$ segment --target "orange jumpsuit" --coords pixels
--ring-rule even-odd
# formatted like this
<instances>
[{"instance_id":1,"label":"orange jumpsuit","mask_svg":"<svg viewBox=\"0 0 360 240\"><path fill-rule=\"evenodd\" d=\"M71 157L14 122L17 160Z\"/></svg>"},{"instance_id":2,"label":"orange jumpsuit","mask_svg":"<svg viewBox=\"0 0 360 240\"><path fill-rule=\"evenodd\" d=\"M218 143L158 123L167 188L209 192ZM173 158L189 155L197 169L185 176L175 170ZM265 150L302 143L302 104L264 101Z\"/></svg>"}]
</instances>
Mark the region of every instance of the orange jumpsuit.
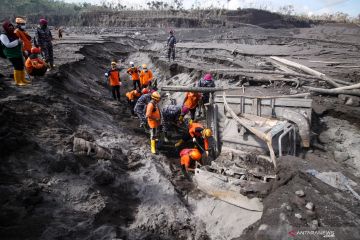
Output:
<instances>
[{"instance_id":1,"label":"orange jumpsuit","mask_svg":"<svg viewBox=\"0 0 360 240\"><path fill-rule=\"evenodd\" d=\"M126 97L127 97L129 101L132 101L140 97L141 95L142 94L136 91L137 90L133 90L131 91L126 93Z\"/></svg>"},{"instance_id":2,"label":"orange jumpsuit","mask_svg":"<svg viewBox=\"0 0 360 240\"><path fill-rule=\"evenodd\" d=\"M126 97L128 98L128 102L131 112L132 115L135 115L134 108L138 98L142 95L141 94L140 92L137 92L137 90L134 90L126 93Z\"/></svg>"},{"instance_id":3,"label":"orange jumpsuit","mask_svg":"<svg viewBox=\"0 0 360 240\"><path fill-rule=\"evenodd\" d=\"M185 100L183 106L188 108L189 109L195 109L197 106L200 100L202 95L200 93L192 92L188 92L186 95Z\"/></svg>"},{"instance_id":4,"label":"orange jumpsuit","mask_svg":"<svg viewBox=\"0 0 360 240\"><path fill-rule=\"evenodd\" d=\"M134 90L138 87L140 90L141 86L139 72L141 71L136 67L133 68L129 68L127 71L128 74L131 75L133 83L133 88Z\"/></svg>"},{"instance_id":5,"label":"orange jumpsuit","mask_svg":"<svg viewBox=\"0 0 360 240\"><path fill-rule=\"evenodd\" d=\"M109 74L109 80L110 86L120 86L120 71L117 69L112 69L108 72Z\"/></svg>"},{"instance_id":6,"label":"orange jumpsuit","mask_svg":"<svg viewBox=\"0 0 360 240\"><path fill-rule=\"evenodd\" d=\"M43 76L45 73L47 69L47 66L45 62L41 59L37 57L33 57L33 55L30 55L25 62L25 68L29 75L35 76Z\"/></svg>"},{"instance_id":7,"label":"orange jumpsuit","mask_svg":"<svg viewBox=\"0 0 360 240\"><path fill-rule=\"evenodd\" d=\"M139 72L138 68L134 67L135 68L128 68L127 72L130 76L131 75L133 81L138 80L140 79Z\"/></svg>"},{"instance_id":8,"label":"orange jumpsuit","mask_svg":"<svg viewBox=\"0 0 360 240\"><path fill-rule=\"evenodd\" d=\"M186 171L188 171L189 168L194 168L195 166L195 160L191 159L190 155L189 153L194 150L197 150L195 149L183 149L180 153L180 158L181 156L180 162L181 166L184 166Z\"/></svg>"},{"instance_id":9,"label":"orange jumpsuit","mask_svg":"<svg viewBox=\"0 0 360 240\"><path fill-rule=\"evenodd\" d=\"M183 141L185 142L193 138L196 138L197 142L201 145L204 145L201 147L204 147L204 150L207 151L209 150L209 141L207 138L203 138L202 133L201 133L204 129L204 127L199 123L190 123L188 127L189 129L188 134L187 134L183 137ZM203 141L203 144L202 143Z\"/></svg>"},{"instance_id":10,"label":"orange jumpsuit","mask_svg":"<svg viewBox=\"0 0 360 240\"><path fill-rule=\"evenodd\" d=\"M29 55L30 54L32 46L31 39L30 35L25 31L23 31L17 28L14 32L18 37L20 39L23 41L23 45L22 50L23 52L27 51Z\"/></svg>"},{"instance_id":11,"label":"orange jumpsuit","mask_svg":"<svg viewBox=\"0 0 360 240\"><path fill-rule=\"evenodd\" d=\"M113 69L109 70L108 74L109 78L109 83L111 87L111 89L112 95L114 100L116 100L120 101L120 83L121 85L120 78L120 70L115 68L116 69Z\"/></svg>"},{"instance_id":12,"label":"orange jumpsuit","mask_svg":"<svg viewBox=\"0 0 360 240\"><path fill-rule=\"evenodd\" d=\"M151 70L142 70L140 73L140 80L141 86L142 88L146 87L151 84L152 78L153 80L153 75Z\"/></svg>"},{"instance_id":13,"label":"orange jumpsuit","mask_svg":"<svg viewBox=\"0 0 360 240\"><path fill-rule=\"evenodd\" d=\"M151 100L149 104L147 105L146 110L146 115L149 127L152 128L158 128L160 125L160 119L161 117L159 108L155 102L156 101Z\"/></svg>"}]
</instances>

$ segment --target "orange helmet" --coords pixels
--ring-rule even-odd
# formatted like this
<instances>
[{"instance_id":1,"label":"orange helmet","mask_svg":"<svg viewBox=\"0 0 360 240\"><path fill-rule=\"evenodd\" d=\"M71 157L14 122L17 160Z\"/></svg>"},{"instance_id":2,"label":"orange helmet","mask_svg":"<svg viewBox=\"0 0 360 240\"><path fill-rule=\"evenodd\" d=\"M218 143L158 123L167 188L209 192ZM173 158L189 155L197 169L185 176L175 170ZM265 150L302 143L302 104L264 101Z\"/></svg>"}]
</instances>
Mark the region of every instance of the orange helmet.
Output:
<instances>
[{"instance_id":1,"label":"orange helmet","mask_svg":"<svg viewBox=\"0 0 360 240\"><path fill-rule=\"evenodd\" d=\"M155 91L155 93L154 91L151 95L151 98L157 101L161 101L160 100L161 97L159 93Z\"/></svg>"},{"instance_id":2,"label":"orange helmet","mask_svg":"<svg viewBox=\"0 0 360 240\"><path fill-rule=\"evenodd\" d=\"M200 160L202 156L199 150L197 149L193 149L189 154L189 155L191 158L192 159L196 161L199 161Z\"/></svg>"},{"instance_id":3,"label":"orange helmet","mask_svg":"<svg viewBox=\"0 0 360 240\"><path fill-rule=\"evenodd\" d=\"M32 55L33 54L37 54L41 53L41 49L40 48L32 47L31 50Z\"/></svg>"},{"instance_id":4,"label":"orange helmet","mask_svg":"<svg viewBox=\"0 0 360 240\"><path fill-rule=\"evenodd\" d=\"M18 24L26 24L26 23L25 19L19 17L15 19L15 22Z\"/></svg>"}]
</instances>

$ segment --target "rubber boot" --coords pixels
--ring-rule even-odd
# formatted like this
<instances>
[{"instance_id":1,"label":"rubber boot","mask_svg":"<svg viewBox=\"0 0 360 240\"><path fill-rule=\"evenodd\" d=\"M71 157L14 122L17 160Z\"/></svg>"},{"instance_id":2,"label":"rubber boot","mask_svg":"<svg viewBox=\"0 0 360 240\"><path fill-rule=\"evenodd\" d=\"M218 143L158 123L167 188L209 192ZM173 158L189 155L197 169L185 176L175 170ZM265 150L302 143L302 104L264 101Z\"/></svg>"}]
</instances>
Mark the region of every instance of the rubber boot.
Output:
<instances>
[{"instance_id":1,"label":"rubber boot","mask_svg":"<svg viewBox=\"0 0 360 240\"><path fill-rule=\"evenodd\" d=\"M27 84L23 82L22 81L22 75L21 71L17 70L14 70L14 79L17 86L24 86Z\"/></svg>"},{"instance_id":2,"label":"rubber boot","mask_svg":"<svg viewBox=\"0 0 360 240\"><path fill-rule=\"evenodd\" d=\"M27 80L26 79L26 74L25 70L20 71L21 73L21 81L26 84L29 84L31 82Z\"/></svg>"},{"instance_id":3,"label":"rubber boot","mask_svg":"<svg viewBox=\"0 0 360 240\"><path fill-rule=\"evenodd\" d=\"M156 140L151 140L151 144L150 142L151 146L151 153L156 154Z\"/></svg>"}]
</instances>

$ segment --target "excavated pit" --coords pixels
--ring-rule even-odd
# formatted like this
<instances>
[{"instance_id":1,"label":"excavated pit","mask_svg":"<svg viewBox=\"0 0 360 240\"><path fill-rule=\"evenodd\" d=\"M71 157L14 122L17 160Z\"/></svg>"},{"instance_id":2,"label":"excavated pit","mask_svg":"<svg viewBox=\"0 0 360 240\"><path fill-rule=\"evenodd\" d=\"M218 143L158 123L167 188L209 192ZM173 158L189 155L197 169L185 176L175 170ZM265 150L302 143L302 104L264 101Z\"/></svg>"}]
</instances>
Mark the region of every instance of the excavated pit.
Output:
<instances>
[{"instance_id":1,"label":"excavated pit","mask_svg":"<svg viewBox=\"0 0 360 240\"><path fill-rule=\"evenodd\" d=\"M170 144L162 147L158 156L150 155L147 134L138 128L138 122L131 117L124 97L120 104L113 102L103 76L112 59L122 60L126 63L134 59L139 59L153 69L160 85L193 85L208 69L234 67L257 68L257 63L266 61L268 55L280 51L281 56L290 56L307 65L313 55L322 60L343 55L352 59L359 55L355 45L330 43L326 39L315 41L317 32L311 29L267 30L252 26L245 26L240 29L213 29L214 38L209 40L206 35L210 29L182 30L176 34L184 41L180 41L177 62L169 65L166 60L163 44L158 41L166 36L163 30L158 34L149 29L124 29L123 35L96 37L87 35L84 39L69 36L54 48L60 66L58 71L50 73L44 78L36 80L31 86L21 89L10 86L11 79L5 77L4 91L0 91L0 187L2 193L0 199L0 237L4 239L233 239L241 235L240 239L282 239L295 227L312 227L312 221L317 220L320 229L341 226L346 226L350 229L342 239L355 239L347 236L358 236L359 212L358 204L350 193L333 188L305 173L309 168L321 171L341 171L354 180L358 177L357 143L358 135L358 108L347 107L336 98L314 97L316 118L312 118L318 139L325 149L305 150L298 154L302 158L286 157L279 159L277 178L271 181L270 187L256 195L264 197L264 212L250 212L210 197L195 188L194 184L184 179L179 170L178 156ZM270 174L275 173L270 163L257 158L255 153L243 158L224 152L216 162L230 159L248 170ZM250 83L246 85L247 93L270 95L287 94L292 91L304 91L282 83L280 86L275 84ZM334 67L313 62L312 67L348 81L357 81L357 71L333 71ZM242 74L216 73L217 86L232 86L242 84ZM349 152L348 167L342 163L334 161L333 151L343 152L345 148ZM192 41L210 40L208 48L192 48ZM242 51L237 56L231 55L231 48L224 49L223 42L235 48L239 42ZM303 205L304 199L315 204L315 211L310 215ZM132 86L123 73L122 95ZM302 188L307 194L301 201L293 194ZM170 96L181 102L183 93L175 93ZM261 181L261 176L249 176L250 180ZM253 51L257 48L266 49L265 53ZM179 136L174 134L171 139L173 144ZM302 219L293 216L301 212ZM90 28L78 31L94 31ZM322 33L328 31L319 27Z\"/></svg>"},{"instance_id":2,"label":"excavated pit","mask_svg":"<svg viewBox=\"0 0 360 240\"><path fill-rule=\"evenodd\" d=\"M138 129L138 123L131 118L124 96L120 104L113 102L102 76L112 59L122 59L126 61L139 54L146 59L145 55L136 51L134 46L126 45L126 41L117 39L123 43L111 43L93 44L80 48L79 54L84 56L83 60L62 64L57 71L37 80L28 88L16 90L13 97L6 97L3 92L1 103L0 153L2 157L2 164L0 170L2 192L0 218L0 236L5 239L115 239L210 239L215 239L222 235L228 238L240 235L242 230L260 218L261 213L250 213L246 219L242 217L247 211L208 197L195 188L192 183L181 177L177 154L170 145L161 147L159 156L149 154L148 135ZM150 56L147 63L164 78L159 80L160 84L170 73L165 65L153 65ZM127 81L128 77L123 74L122 96L132 85ZM86 142L93 146L87 154ZM177 69L172 75L177 75L181 69ZM238 221L238 226L233 225L231 221ZM84 145L77 145L78 141L83 141ZM173 141L180 136L173 136ZM219 226L219 219L224 222ZM96 149L106 152L98 153ZM208 212L216 214L217 218Z\"/></svg>"}]
</instances>

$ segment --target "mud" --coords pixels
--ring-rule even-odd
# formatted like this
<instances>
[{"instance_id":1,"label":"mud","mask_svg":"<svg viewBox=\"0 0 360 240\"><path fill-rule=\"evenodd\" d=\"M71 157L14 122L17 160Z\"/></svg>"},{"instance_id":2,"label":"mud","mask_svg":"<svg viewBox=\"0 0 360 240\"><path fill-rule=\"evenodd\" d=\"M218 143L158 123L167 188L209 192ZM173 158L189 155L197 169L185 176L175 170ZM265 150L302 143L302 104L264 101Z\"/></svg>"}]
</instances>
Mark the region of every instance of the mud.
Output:
<instances>
[{"instance_id":1,"label":"mud","mask_svg":"<svg viewBox=\"0 0 360 240\"><path fill-rule=\"evenodd\" d=\"M247 25L241 28L227 29L179 29L176 33L179 39L176 63L169 64L165 57L164 40L167 34L161 29L127 28L114 30L108 27L103 35L99 29L93 29L98 35L83 34L86 29L71 28L74 33L55 43L57 69L24 88L16 88L9 77L10 69L9 64L1 60L0 70L4 75L0 82L0 149L1 162L0 169L1 206L0 213L0 238L5 239L279 239L288 237L288 232L296 228L315 229L336 229L338 239L356 239L360 216L358 203L349 192L337 190L306 173L310 168L320 171L340 171L353 181L359 183L360 160L357 148L359 141L359 107L345 105L343 99L329 96L313 96L317 109L313 118L313 141L323 145L323 149L316 148L303 150L296 159L287 157L279 159L278 178L270 182L271 190L269 195L264 194L264 213L250 212L204 195L196 187L181 176L177 154L171 146L178 138L179 134L173 134L170 145L163 145L159 155L150 155L147 134L138 128L138 122L130 116L124 96L120 104L111 100L109 91L104 83L103 74L112 59L124 60L123 64L135 60L135 64L147 63L154 72L160 85L193 85L203 73L212 69L244 67L255 69L261 63L267 62L269 54L280 54L334 77L351 82L358 82L358 69L335 68L319 61L335 61L346 66L358 64L359 54L358 44L360 29L351 27L327 25L306 29L264 29L257 26ZM255 94L270 95L307 91L287 84L256 84L246 83L245 91ZM236 159L244 167L269 174L274 173L273 169L255 157ZM244 76L229 73L215 74L217 86L236 86ZM104 154L100 155L74 150L74 138L80 138L103 150ZM127 76L123 74L122 97L131 86ZM303 203L313 202L315 211L307 211ZM225 152L217 161L234 161ZM299 189L305 192L305 198L297 198L295 194ZM171 96L181 103L183 94L176 93ZM237 56L231 55L231 51L236 48L242 51ZM359 186L355 186L353 190L360 192ZM325 85L314 81L313 85ZM257 77L250 73L247 77Z\"/></svg>"}]
</instances>

